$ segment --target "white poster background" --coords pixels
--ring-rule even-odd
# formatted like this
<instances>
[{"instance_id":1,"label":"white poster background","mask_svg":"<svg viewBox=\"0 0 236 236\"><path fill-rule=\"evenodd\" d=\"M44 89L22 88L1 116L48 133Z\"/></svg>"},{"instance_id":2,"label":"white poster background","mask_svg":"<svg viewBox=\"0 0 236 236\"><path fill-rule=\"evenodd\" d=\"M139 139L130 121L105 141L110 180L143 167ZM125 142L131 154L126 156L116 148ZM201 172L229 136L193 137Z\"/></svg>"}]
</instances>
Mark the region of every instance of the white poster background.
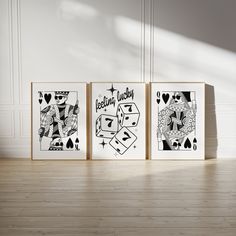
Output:
<instances>
[{"instance_id":1,"label":"white poster background","mask_svg":"<svg viewBox=\"0 0 236 236\"><path fill-rule=\"evenodd\" d=\"M191 83L159 82L151 83L151 141L150 139L151 147L151 159L205 159L205 83L195 82L197 83ZM162 92L173 91L196 91L196 102L197 106L196 119L196 129L197 149L195 152L194 150L188 151L158 150L157 132L158 120L158 113L157 94L158 90L160 93L160 97L162 96Z\"/></svg>"},{"instance_id":2,"label":"white poster background","mask_svg":"<svg viewBox=\"0 0 236 236\"><path fill-rule=\"evenodd\" d=\"M92 83L92 132L92 159L113 159L117 160L140 159L145 159L146 153L146 111L145 88L145 83ZM139 120L136 127L128 127L129 130L137 136L137 139L123 155L119 154L109 143L111 139L105 138L101 138L96 136L96 121L98 117L102 114L112 115L115 116L116 114L118 104L123 103L127 103L131 102L135 103L139 110L140 114ZM112 96L110 89L112 85L116 90L112 93L115 100L115 107L112 105L105 107L101 109L96 112L96 98L100 101L106 96L107 98L111 98ZM121 94L126 91L127 87L131 90L134 90L134 99L130 98L117 102L117 90ZM101 145L104 139L105 142L105 146Z\"/></svg>"},{"instance_id":3,"label":"white poster background","mask_svg":"<svg viewBox=\"0 0 236 236\"><path fill-rule=\"evenodd\" d=\"M61 159L86 159L87 147L86 139L87 141L86 128L86 83L49 83L33 82L32 85L32 135L32 159L54 159L52 160ZM79 150L75 150L75 147L71 150L56 151L40 150L39 134L38 133L40 126L40 106L41 106L41 110L48 105L55 104L54 96L53 92L52 95L51 102L47 105L44 100L41 104L39 102L39 91L74 91L78 92L79 109L78 120L78 135L74 133L71 137L75 145L75 140L78 136L79 141L78 148L79 146ZM76 98L75 95L76 93L72 93L68 97L67 104L75 105ZM42 142L48 142L50 138L46 137L42 137ZM66 140L70 138L65 138Z\"/></svg>"}]
</instances>

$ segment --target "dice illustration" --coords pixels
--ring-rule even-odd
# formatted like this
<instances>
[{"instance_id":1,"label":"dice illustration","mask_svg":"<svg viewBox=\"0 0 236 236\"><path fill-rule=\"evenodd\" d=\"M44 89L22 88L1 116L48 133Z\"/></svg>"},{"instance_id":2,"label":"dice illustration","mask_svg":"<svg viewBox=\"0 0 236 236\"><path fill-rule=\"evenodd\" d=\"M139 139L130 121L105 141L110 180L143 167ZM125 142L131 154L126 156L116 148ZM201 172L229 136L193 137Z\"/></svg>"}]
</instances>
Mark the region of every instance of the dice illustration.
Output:
<instances>
[{"instance_id":1,"label":"dice illustration","mask_svg":"<svg viewBox=\"0 0 236 236\"><path fill-rule=\"evenodd\" d=\"M119 104L118 108L117 109L117 114L119 125L122 127L133 127L137 126L139 120L140 114L140 113L135 103L131 102L132 103L123 103Z\"/></svg>"},{"instance_id":2,"label":"dice illustration","mask_svg":"<svg viewBox=\"0 0 236 236\"><path fill-rule=\"evenodd\" d=\"M109 143L119 154L123 155L131 145L135 142L137 138L128 128L124 127L122 127L117 134L113 137Z\"/></svg>"},{"instance_id":3,"label":"dice illustration","mask_svg":"<svg viewBox=\"0 0 236 236\"><path fill-rule=\"evenodd\" d=\"M115 116L107 115L103 114L99 116L96 121L96 136L99 137L104 138L108 138L110 139L114 137L114 136L118 131L118 118Z\"/></svg>"}]
</instances>

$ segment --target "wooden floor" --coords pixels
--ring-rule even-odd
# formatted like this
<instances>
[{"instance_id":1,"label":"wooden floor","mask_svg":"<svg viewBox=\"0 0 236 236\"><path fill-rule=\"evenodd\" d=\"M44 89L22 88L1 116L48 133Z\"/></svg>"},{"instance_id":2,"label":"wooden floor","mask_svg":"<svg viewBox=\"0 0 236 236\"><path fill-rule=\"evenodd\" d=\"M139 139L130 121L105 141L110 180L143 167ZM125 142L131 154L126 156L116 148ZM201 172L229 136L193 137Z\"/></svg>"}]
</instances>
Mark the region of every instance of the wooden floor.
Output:
<instances>
[{"instance_id":1,"label":"wooden floor","mask_svg":"<svg viewBox=\"0 0 236 236\"><path fill-rule=\"evenodd\" d=\"M164 235L178 236L176 235L236 236L236 160L180 161L50 161L11 160L0 159L0 235L29 236L39 235L62 236L80 235L89 236L99 235L104 236L136 236Z\"/></svg>"}]
</instances>

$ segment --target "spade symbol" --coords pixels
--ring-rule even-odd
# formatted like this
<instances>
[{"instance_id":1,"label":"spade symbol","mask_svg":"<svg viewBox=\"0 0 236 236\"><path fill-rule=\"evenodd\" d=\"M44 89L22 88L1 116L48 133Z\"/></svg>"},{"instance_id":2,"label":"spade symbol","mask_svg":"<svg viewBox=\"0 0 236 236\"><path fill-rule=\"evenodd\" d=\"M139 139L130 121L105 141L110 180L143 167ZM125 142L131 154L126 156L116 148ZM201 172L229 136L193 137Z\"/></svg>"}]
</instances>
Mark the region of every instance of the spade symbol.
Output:
<instances>
[{"instance_id":1,"label":"spade symbol","mask_svg":"<svg viewBox=\"0 0 236 236\"><path fill-rule=\"evenodd\" d=\"M51 98L51 94L49 93L50 94L45 93L44 96L44 98L48 105L49 101L50 103Z\"/></svg>"},{"instance_id":2,"label":"spade symbol","mask_svg":"<svg viewBox=\"0 0 236 236\"><path fill-rule=\"evenodd\" d=\"M197 143L197 139L195 137L193 140L193 143Z\"/></svg>"},{"instance_id":3,"label":"spade symbol","mask_svg":"<svg viewBox=\"0 0 236 236\"><path fill-rule=\"evenodd\" d=\"M39 103L41 104L42 103L42 99L39 99Z\"/></svg>"},{"instance_id":4,"label":"spade symbol","mask_svg":"<svg viewBox=\"0 0 236 236\"><path fill-rule=\"evenodd\" d=\"M79 141L78 136L75 141L75 143L79 143Z\"/></svg>"},{"instance_id":5,"label":"spade symbol","mask_svg":"<svg viewBox=\"0 0 236 236\"><path fill-rule=\"evenodd\" d=\"M160 99L156 99L156 101L159 105L160 102Z\"/></svg>"},{"instance_id":6,"label":"spade symbol","mask_svg":"<svg viewBox=\"0 0 236 236\"><path fill-rule=\"evenodd\" d=\"M184 144L184 147L187 148L191 148L191 143L189 139L190 138L187 138Z\"/></svg>"},{"instance_id":7,"label":"spade symbol","mask_svg":"<svg viewBox=\"0 0 236 236\"><path fill-rule=\"evenodd\" d=\"M167 93L165 94L164 92L162 95L162 98L165 104L168 102L169 98L169 94Z\"/></svg>"},{"instance_id":8,"label":"spade symbol","mask_svg":"<svg viewBox=\"0 0 236 236\"><path fill-rule=\"evenodd\" d=\"M67 149L71 149L69 148L73 149L74 145L70 137L69 140L68 140L66 145Z\"/></svg>"}]
</instances>

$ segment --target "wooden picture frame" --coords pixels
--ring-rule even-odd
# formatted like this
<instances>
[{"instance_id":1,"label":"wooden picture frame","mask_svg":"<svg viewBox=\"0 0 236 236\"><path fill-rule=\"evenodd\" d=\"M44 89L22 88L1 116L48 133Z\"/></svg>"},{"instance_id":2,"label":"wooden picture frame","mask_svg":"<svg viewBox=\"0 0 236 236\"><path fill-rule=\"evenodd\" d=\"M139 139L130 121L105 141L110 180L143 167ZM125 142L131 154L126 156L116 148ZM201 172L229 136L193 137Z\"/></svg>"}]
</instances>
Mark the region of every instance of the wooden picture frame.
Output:
<instances>
[{"instance_id":1,"label":"wooden picture frame","mask_svg":"<svg viewBox=\"0 0 236 236\"><path fill-rule=\"evenodd\" d=\"M151 83L150 114L150 153L151 159L196 159L203 160L205 157L205 83L199 82L158 82L154 83Z\"/></svg>"},{"instance_id":2,"label":"wooden picture frame","mask_svg":"<svg viewBox=\"0 0 236 236\"><path fill-rule=\"evenodd\" d=\"M146 87L145 83L117 82L96 82L91 84L91 118L90 122L91 126L91 155L93 160L105 159L124 160L141 159L145 160L146 156Z\"/></svg>"},{"instance_id":3,"label":"wooden picture frame","mask_svg":"<svg viewBox=\"0 0 236 236\"><path fill-rule=\"evenodd\" d=\"M85 160L87 156L87 83L67 82L61 82L57 83L53 82L31 82L31 116L32 121L31 130L31 160L42 160L49 159L53 160L57 159L70 160L72 159Z\"/></svg>"}]
</instances>

